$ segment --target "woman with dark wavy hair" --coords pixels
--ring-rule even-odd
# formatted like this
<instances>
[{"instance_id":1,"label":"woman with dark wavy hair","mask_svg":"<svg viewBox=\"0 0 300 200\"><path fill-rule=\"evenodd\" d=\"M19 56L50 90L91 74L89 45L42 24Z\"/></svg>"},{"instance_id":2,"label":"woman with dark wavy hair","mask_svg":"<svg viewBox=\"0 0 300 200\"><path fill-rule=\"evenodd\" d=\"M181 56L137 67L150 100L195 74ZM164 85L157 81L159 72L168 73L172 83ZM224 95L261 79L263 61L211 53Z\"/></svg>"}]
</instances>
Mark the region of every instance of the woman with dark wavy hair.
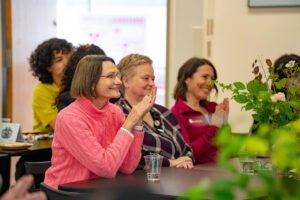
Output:
<instances>
[{"instance_id":1,"label":"woman with dark wavy hair","mask_svg":"<svg viewBox=\"0 0 300 200\"><path fill-rule=\"evenodd\" d=\"M58 112L56 105L56 99L59 93L64 70L68 62L73 48L72 44L65 40L56 38L52 38L47 40L42 43L35 49L31 55L29 60L30 66L33 76L37 78L40 81L35 88L33 94L33 101L32 105L34 117L34 125L33 129L36 131L47 132L53 131L56 117Z\"/></svg>"},{"instance_id":2,"label":"woman with dark wavy hair","mask_svg":"<svg viewBox=\"0 0 300 200\"><path fill-rule=\"evenodd\" d=\"M218 148L212 144L213 139L216 134L218 129L222 124L227 122L229 110L229 101L227 97L219 104L209 101L210 94L213 90L218 91L214 81L217 80L217 72L213 64L209 60L201 58L193 57L186 61L179 70L177 80L178 81L175 87L174 94L175 103L171 110L178 120L182 131L183 137L191 147L197 164L204 163L213 162L215 161Z\"/></svg>"},{"instance_id":3,"label":"woman with dark wavy hair","mask_svg":"<svg viewBox=\"0 0 300 200\"><path fill-rule=\"evenodd\" d=\"M63 79L62 80L62 84L61 91L58 97L58 102L57 106L59 111L61 110L73 102L75 99L71 97L70 92L71 85L73 78L77 65L81 58L82 58L87 55L106 55L104 51L98 46L93 44L86 44L84 45L80 45L72 55L67 66L65 70Z\"/></svg>"}]
</instances>

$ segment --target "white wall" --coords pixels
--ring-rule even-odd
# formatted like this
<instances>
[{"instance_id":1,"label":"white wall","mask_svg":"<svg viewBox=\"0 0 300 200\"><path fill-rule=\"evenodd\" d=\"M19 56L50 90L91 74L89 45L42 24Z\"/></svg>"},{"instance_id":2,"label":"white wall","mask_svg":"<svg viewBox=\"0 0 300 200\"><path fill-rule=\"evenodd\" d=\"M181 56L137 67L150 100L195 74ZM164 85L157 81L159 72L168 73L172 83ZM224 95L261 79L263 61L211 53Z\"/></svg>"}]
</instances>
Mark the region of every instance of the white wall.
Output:
<instances>
[{"instance_id":1,"label":"white wall","mask_svg":"<svg viewBox=\"0 0 300 200\"><path fill-rule=\"evenodd\" d=\"M56 14L56 1L50 0L25 0L27 1L19 0L12 0L12 36L13 40L12 44L13 70L13 121L21 124L22 130L29 131L33 129L32 95L34 88L38 81L33 77L30 71L28 60L32 51L43 41L56 36L55 20Z\"/></svg>"},{"instance_id":2,"label":"white wall","mask_svg":"<svg viewBox=\"0 0 300 200\"><path fill-rule=\"evenodd\" d=\"M173 105L174 101L172 97L174 87L176 83L177 76L177 72L181 65L188 59L193 56L200 56L202 51L203 31L203 13L201 8L203 8L203 0L169 0L168 27L168 32L167 57L166 98L166 105L170 107ZM197 48L202 49L197 51Z\"/></svg>"}]
</instances>

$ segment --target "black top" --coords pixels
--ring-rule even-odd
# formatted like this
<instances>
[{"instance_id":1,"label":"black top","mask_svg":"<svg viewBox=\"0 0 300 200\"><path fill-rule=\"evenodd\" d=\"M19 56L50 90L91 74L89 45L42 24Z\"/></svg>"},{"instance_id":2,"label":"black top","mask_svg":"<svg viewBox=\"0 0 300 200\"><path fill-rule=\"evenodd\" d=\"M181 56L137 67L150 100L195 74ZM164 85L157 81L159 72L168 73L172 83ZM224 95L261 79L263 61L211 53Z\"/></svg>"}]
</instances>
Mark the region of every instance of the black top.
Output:
<instances>
[{"instance_id":1,"label":"black top","mask_svg":"<svg viewBox=\"0 0 300 200\"><path fill-rule=\"evenodd\" d=\"M60 93L60 94L58 98L58 102L57 107L59 112L60 111L64 108L66 107L74 101L75 99L71 97L70 92L71 91L67 91Z\"/></svg>"}]
</instances>

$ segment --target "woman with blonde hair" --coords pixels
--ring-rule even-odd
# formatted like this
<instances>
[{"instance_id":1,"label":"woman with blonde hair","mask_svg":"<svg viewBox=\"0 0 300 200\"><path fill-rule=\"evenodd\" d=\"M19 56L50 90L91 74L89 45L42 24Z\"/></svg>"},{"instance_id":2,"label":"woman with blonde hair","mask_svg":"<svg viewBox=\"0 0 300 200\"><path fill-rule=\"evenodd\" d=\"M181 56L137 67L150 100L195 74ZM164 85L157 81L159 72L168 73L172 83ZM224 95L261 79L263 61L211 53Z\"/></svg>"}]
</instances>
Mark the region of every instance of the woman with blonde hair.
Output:
<instances>
[{"instance_id":1,"label":"woman with blonde hair","mask_svg":"<svg viewBox=\"0 0 300 200\"><path fill-rule=\"evenodd\" d=\"M158 104L154 104L143 118L144 128L145 134L142 149L142 155L157 154L163 156L163 166L193 168L192 152L189 146L182 137L177 119L175 117L168 109ZM146 96L149 95L155 86L154 81L155 80L154 71L152 65L152 60L146 56L138 54L131 54L121 59L121 60L117 66L121 74L121 80L123 84L121 87L122 96L116 103L123 111L127 117L137 103ZM140 160L139 168L143 168L144 164L144 159Z\"/></svg>"}]
</instances>

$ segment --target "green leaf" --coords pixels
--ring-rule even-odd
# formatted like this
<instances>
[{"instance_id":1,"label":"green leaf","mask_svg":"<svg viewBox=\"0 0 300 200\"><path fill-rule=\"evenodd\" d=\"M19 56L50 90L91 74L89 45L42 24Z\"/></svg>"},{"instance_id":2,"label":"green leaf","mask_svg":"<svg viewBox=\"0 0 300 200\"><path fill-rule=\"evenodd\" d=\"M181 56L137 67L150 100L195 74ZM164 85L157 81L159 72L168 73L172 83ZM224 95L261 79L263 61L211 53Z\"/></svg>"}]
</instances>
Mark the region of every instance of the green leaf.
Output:
<instances>
[{"instance_id":1,"label":"green leaf","mask_svg":"<svg viewBox=\"0 0 300 200\"><path fill-rule=\"evenodd\" d=\"M271 97L270 99L271 95L268 91L260 91L258 94L259 98L263 99L265 101L271 101Z\"/></svg>"},{"instance_id":2,"label":"green leaf","mask_svg":"<svg viewBox=\"0 0 300 200\"><path fill-rule=\"evenodd\" d=\"M260 124L257 131L257 135L262 136L268 136L269 134L272 130L269 124Z\"/></svg>"},{"instance_id":3,"label":"green leaf","mask_svg":"<svg viewBox=\"0 0 300 200\"><path fill-rule=\"evenodd\" d=\"M266 84L259 82L261 81L255 80L250 81L247 85L247 90L251 93L255 94L260 91L268 91L268 86Z\"/></svg>"},{"instance_id":4,"label":"green leaf","mask_svg":"<svg viewBox=\"0 0 300 200\"><path fill-rule=\"evenodd\" d=\"M238 185L242 188L246 188L249 182L250 178L248 175L242 174L238 177L237 183L238 181Z\"/></svg>"},{"instance_id":5,"label":"green leaf","mask_svg":"<svg viewBox=\"0 0 300 200\"><path fill-rule=\"evenodd\" d=\"M234 185L231 180L216 180L214 184L212 189L213 191L213 199L224 200L233 200L234 198L233 191L232 193L233 185Z\"/></svg>"},{"instance_id":6,"label":"green leaf","mask_svg":"<svg viewBox=\"0 0 300 200\"><path fill-rule=\"evenodd\" d=\"M252 102L248 102L250 103L247 103L244 107L246 111L253 109L253 107L254 107Z\"/></svg>"},{"instance_id":7,"label":"green leaf","mask_svg":"<svg viewBox=\"0 0 300 200\"><path fill-rule=\"evenodd\" d=\"M216 141L218 145L226 144L228 141L228 136L229 138L232 132L231 133L231 128L228 124L226 125L225 125L220 128L219 129L217 134Z\"/></svg>"},{"instance_id":8,"label":"green leaf","mask_svg":"<svg viewBox=\"0 0 300 200\"><path fill-rule=\"evenodd\" d=\"M296 96L296 91L297 93L299 89L300 91L300 86L294 85L293 85L289 87L289 90L293 96Z\"/></svg>"},{"instance_id":9,"label":"green leaf","mask_svg":"<svg viewBox=\"0 0 300 200\"><path fill-rule=\"evenodd\" d=\"M246 88L244 84L245 83L239 82L234 82L233 84L238 90L242 90L246 89Z\"/></svg>"},{"instance_id":10,"label":"green leaf","mask_svg":"<svg viewBox=\"0 0 300 200\"><path fill-rule=\"evenodd\" d=\"M263 155L267 153L269 148L268 147L268 142L265 140L261 138L252 136L253 137L248 137L245 141L245 147L249 153L254 154L258 153Z\"/></svg>"},{"instance_id":11,"label":"green leaf","mask_svg":"<svg viewBox=\"0 0 300 200\"><path fill-rule=\"evenodd\" d=\"M252 114L252 116L254 120L259 122L260 120L260 116L257 114Z\"/></svg>"},{"instance_id":12,"label":"green leaf","mask_svg":"<svg viewBox=\"0 0 300 200\"><path fill-rule=\"evenodd\" d=\"M292 107L298 109L296 108L300 108L300 101L299 100L297 101L289 101L288 104Z\"/></svg>"},{"instance_id":13,"label":"green leaf","mask_svg":"<svg viewBox=\"0 0 300 200\"><path fill-rule=\"evenodd\" d=\"M238 103L243 103L241 104L246 103L248 102L248 101L247 97L244 95L236 95L232 98Z\"/></svg>"},{"instance_id":14,"label":"green leaf","mask_svg":"<svg viewBox=\"0 0 300 200\"><path fill-rule=\"evenodd\" d=\"M287 79L282 79L274 83L277 90L278 89L282 89L286 87Z\"/></svg>"},{"instance_id":15,"label":"green leaf","mask_svg":"<svg viewBox=\"0 0 300 200\"><path fill-rule=\"evenodd\" d=\"M274 175L273 177L271 172L268 172L260 170L257 172L258 174L267 185L271 187L272 186L276 183L274 179Z\"/></svg>"},{"instance_id":16,"label":"green leaf","mask_svg":"<svg viewBox=\"0 0 300 200\"><path fill-rule=\"evenodd\" d=\"M250 93L254 93L256 91L257 85L258 84L259 84L257 80L253 80L251 81L247 84L247 88Z\"/></svg>"},{"instance_id":17,"label":"green leaf","mask_svg":"<svg viewBox=\"0 0 300 200\"><path fill-rule=\"evenodd\" d=\"M186 191L183 198L179 198L179 200L181 199L185 199L194 200L203 199L211 186L211 182L209 180L205 179L202 181L197 185L191 188Z\"/></svg>"}]
</instances>

